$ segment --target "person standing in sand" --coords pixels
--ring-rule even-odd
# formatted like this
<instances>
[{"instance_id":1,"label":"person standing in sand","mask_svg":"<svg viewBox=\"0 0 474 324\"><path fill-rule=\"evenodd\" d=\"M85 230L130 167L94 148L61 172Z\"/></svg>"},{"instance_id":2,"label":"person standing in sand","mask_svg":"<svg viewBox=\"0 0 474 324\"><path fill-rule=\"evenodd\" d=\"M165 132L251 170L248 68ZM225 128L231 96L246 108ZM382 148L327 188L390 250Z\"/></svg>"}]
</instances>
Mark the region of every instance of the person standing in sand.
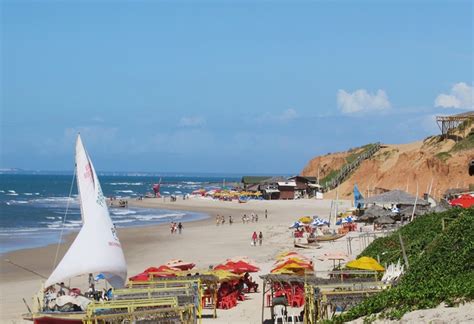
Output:
<instances>
[{"instance_id":1,"label":"person standing in sand","mask_svg":"<svg viewBox=\"0 0 474 324\"><path fill-rule=\"evenodd\" d=\"M256 232L254 231L252 235L252 245L255 246L256 246L257 240L258 237Z\"/></svg>"},{"instance_id":2,"label":"person standing in sand","mask_svg":"<svg viewBox=\"0 0 474 324\"><path fill-rule=\"evenodd\" d=\"M259 233L258 239L259 237L259 244L261 247L263 239L263 235L261 231Z\"/></svg>"},{"instance_id":3,"label":"person standing in sand","mask_svg":"<svg viewBox=\"0 0 474 324\"><path fill-rule=\"evenodd\" d=\"M182 232L183 226L181 222L179 222L178 227L178 233L181 234Z\"/></svg>"},{"instance_id":4,"label":"person standing in sand","mask_svg":"<svg viewBox=\"0 0 474 324\"><path fill-rule=\"evenodd\" d=\"M266 214L268 213L266 208L265 211L265 218L266 220L268 215Z\"/></svg>"}]
</instances>

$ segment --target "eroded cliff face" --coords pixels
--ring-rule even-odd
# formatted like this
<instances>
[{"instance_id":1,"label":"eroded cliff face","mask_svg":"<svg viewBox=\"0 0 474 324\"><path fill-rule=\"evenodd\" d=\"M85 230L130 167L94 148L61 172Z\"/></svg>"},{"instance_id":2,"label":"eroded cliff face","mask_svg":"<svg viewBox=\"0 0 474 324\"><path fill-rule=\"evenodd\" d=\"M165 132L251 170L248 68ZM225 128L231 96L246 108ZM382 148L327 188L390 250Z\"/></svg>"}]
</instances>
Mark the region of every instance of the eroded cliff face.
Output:
<instances>
[{"instance_id":1,"label":"eroded cliff face","mask_svg":"<svg viewBox=\"0 0 474 324\"><path fill-rule=\"evenodd\" d=\"M474 148L451 151L456 143L452 140L444 140L434 137L422 141L407 144L393 145L386 145L370 159L363 161L357 170L338 188L340 197L348 199L352 196L353 185L357 184L360 190L365 197L369 191L373 193L375 188L394 189L402 189L416 195L417 187L420 195L428 191L431 185L431 194L437 198L441 196L448 188L465 188L474 183L474 177L470 177L468 173L469 160L474 159ZM351 153L347 152L342 152L318 157L311 160L301 173L305 176L317 176L317 171L319 167L321 179L332 170L338 170L345 162L345 158ZM332 197L335 193L329 192L326 197Z\"/></svg>"},{"instance_id":2,"label":"eroded cliff face","mask_svg":"<svg viewBox=\"0 0 474 324\"><path fill-rule=\"evenodd\" d=\"M318 176L318 168L319 170L319 176L321 180L328 175L332 170L337 170L341 168L346 162L346 158L350 154L347 152L342 152L340 153L335 153L317 157L312 159L305 167L302 172L302 175L307 176Z\"/></svg>"}]
</instances>

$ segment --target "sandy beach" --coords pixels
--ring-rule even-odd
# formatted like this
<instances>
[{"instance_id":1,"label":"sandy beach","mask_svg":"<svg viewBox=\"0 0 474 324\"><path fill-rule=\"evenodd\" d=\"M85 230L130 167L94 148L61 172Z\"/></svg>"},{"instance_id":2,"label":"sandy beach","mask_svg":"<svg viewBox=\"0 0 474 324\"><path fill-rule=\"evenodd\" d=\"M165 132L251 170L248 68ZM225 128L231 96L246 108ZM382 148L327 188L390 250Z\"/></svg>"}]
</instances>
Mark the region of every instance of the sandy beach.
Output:
<instances>
[{"instance_id":1,"label":"sandy beach","mask_svg":"<svg viewBox=\"0 0 474 324\"><path fill-rule=\"evenodd\" d=\"M165 201L161 199L147 199L140 201L130 201L129 206L178 210L198 211L209 214L210 218L200 221L184 223L183 234L171 234L168 225L119 229L119 235L127 260L129 276L139 273L149 266L156 266L164 263L170 259L177 258L196 263L198 268L206 268L210 265L215 265L230 257L239 256L247 256L257 262L261 269L259 273L253 274L253 278L260 282L258 275L268 273L278 253L285 250L294 250L293 243L288 226L297 218L304 215L316 215L327 219L331 204L331 200L251 201L245 204L203 199L179 200L175 202ZM21 314L27 312L22 297L31 304L31 296L40 289L41 281L39 277L8 264L4 260L9 259L48 277L51 271L57 245L51 245L46 247L16 251L2 256L0 289L1 293L1 323L22 323ZM247 294L248 299L229 310L218 310L218 319L204 319L203 323L260 323L262 294ZM330 251L347 251L347 240L343 238L335 242L323 243L320 249L306 249L298 252L313 259L316 271L327 271L332 265L331 261L321 261L317 258ZM410 318L409 322L423 322L432 318L439 318L439 310L427 311L422 316ZM262 231L264 236L263 245L255 247L250 245L250 238L253 231ZM228 221L223 225L216 226L215 220L216 214L233 217L236 222L229 226ZM242 224L241 216L253 212L259 214L259 221L255 223ZM352 244L352 257L356 256L364 246L357 240L358 232L347 234L356 237ZM76 235L69 235L60 248L60 256L64 253ZM351 207L351 201L340 201L340 210ZM462 319L471 318L468 311L472 308L465 308ZM269 308L265 309L265 319L270 318ZM264 210L268 209L268 219L264 217ZM458 317L450 312L450 319Z\"/></svg>"},{"instance_id":2,"label":"sandy beach","mask_svg":"<svg viewBox=\"0 0 474 324\"><path fill-rule=\"evenodd\" d=\"M164 263L170 259L177 258L194 262L200 269L219 263L230 257L245 255L255 260L261 268L261 272L253 275L256 280L259 274L268 273L277 253L284 250L292 249L292 240L288 226L299 217L305 215L318 215L323 218L328 218L331 200L256 201L240 204L236 201L230 202L202 199L179 200L175 202L165 201L158 199L147 199L140 201L130 201L129 206L162 208L173 210L185 210L203 212L209 214L210 218L200 221L185 223L183 233L171 235L168 225L118 229L127 262L129 276L139 273L149 266L156 266ZM4 262L7 258L47 277L51 273L57 245L51 245L46 247L16 251L3 255L1 266L1 323L21 323L21 314L27 311L22 298L31 304L31 297L41 286L41 278ZM249 299L230 310L218 310L218 319L206 320L215 323L256 323L260 321L261 294L250 294ZM343 239L337 242L324 245L322 249L301 252L314 258L317 270L325 270L330 264L315 259L330 250L345 250L347 240ZM250 246L250 238L253 231L262 231L264 236L263 245L255 247ZM242 224L241 216L253 212L259 215L259 221L255 223ZM224 225L216 226L215 219L216 214L233 217L235 222L230 226L227 220ZM76 235L70 234L60 248L61 257ZM341 201L341 209L350 207L350 201ZM264 209L268 209L268 219L264 217Z\"/></svg>"}]
</instances>

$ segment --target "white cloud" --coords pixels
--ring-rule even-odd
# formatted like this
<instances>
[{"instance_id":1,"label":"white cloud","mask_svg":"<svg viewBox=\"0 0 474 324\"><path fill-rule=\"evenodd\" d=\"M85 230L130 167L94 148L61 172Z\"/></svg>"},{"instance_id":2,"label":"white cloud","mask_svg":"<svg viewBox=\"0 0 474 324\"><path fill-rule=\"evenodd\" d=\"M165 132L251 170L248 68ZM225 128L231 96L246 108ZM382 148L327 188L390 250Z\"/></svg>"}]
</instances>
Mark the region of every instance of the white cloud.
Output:
<instances>
[{"instance_id":1,"label":"white cloud","mask_svg":"<svg viewBox=\"0 0 474 324\"><path fill-rule=\"evenodd\" d=\"M374 94L370 94L367 90L363 89L356 90L352 93L347 92L341 89L337 93L337 103L339 108L344 114L348 114L360 112L377 111L384 111L390 109L391 105L388 99L388 97L385 91L380 89Z\"/></svg>"},{"instance_id":2,"label":"white cloud","mask_svg":"<svg viewBox=\"0 0 474 324\"><path fill-rule=\"evenodd\" d=\"M260 123L263 122L272 122L285 123L295 119L299 116L296 110L292 108L289 108L280 113L273 114L267 112L254 120Z\"/></svg>"},{"instance_id":3,"label":"white cloud","mask_svg":"<svg viewBox=\"0 0 474 324\"><path fill-rule=\"evenodd\" d=\"M206 123L206 119L202 117L198 116L190 116L188 117L182 117L179 122L179 126L184 127L200 127L205 125Z\"/></svg>"},{"instance_id":4,"label":"white cloud","mask_svg":"<svg viewBox=\"0 0 474 324\"><path fill-rule=\"evenodd\" d=\"M462 82L455 84L451 87L450 94L441 94L436 97L435 102L435 107L451 108L468 109L474 109L474 87Z\"/></svg>"}]
</instances>

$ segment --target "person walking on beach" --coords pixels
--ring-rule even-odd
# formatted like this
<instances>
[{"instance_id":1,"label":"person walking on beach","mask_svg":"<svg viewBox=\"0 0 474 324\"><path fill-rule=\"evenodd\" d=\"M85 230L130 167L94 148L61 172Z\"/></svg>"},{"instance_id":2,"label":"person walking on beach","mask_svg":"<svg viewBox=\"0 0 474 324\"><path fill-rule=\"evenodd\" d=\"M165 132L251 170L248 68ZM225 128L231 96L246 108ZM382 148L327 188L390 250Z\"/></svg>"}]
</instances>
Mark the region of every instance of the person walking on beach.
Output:
<instances>
[{"instance_id":1,"label":"person walking on beach","mask_svg":"<svg viewBox=\"0 0 474 324\"><path fill-rule=\"evenodd\" d=\"M233 221L232 216L229 216L229 225L232 225Z\"/></svg>"},{"instance_id":2,"label":"person walking on beach","mask_svg":"<svg viewBox=\"0 0 474 324\"><path fill-rule=\"evenodd\" d=\"M263 235L261 231L259 233L258 239L259 237L259 244L261 247L263 239Z\"/></svg>"},{"instance_id":3,"label":"person walking on beach","mask_svg":"<svg viewBox=\"0 0 474 324\"><path fill-rule=\"evenodd\" d=\"M178 233L181 234L182 232L183 226L181 222L179 222L178 227Z\"/></svg>"},{"instance_id":4,"label":"person walking on beach","mask_svg":"<svg viewBox=\"0 0 474 324\"><path fill-rule=\"evenodd\" d=\"M268 213L266 208L265 211L265 219L267 219L267 213Z\"/></svg>"},{"instance_id":5,"label":"person walking on beach","mask_svg":"<svg viewBox=\"0 0 474 324\"><path fill-rule=\"evenodd\" d=\"M252 245L255 246L256 246L257 240L258 237L256 232L254 231L252 235Z\"/></svg>"},{"instance_id":6,"label":"person walking on beach","mask_svg":"<svg viewBox=\"0 0 474 324\"><path fill-rule=\"evenodd\" d=\"M219 214L217 214L216 219L216 226L219 226L220 222L220 218Z\"/></svg>"}]
</instances>

